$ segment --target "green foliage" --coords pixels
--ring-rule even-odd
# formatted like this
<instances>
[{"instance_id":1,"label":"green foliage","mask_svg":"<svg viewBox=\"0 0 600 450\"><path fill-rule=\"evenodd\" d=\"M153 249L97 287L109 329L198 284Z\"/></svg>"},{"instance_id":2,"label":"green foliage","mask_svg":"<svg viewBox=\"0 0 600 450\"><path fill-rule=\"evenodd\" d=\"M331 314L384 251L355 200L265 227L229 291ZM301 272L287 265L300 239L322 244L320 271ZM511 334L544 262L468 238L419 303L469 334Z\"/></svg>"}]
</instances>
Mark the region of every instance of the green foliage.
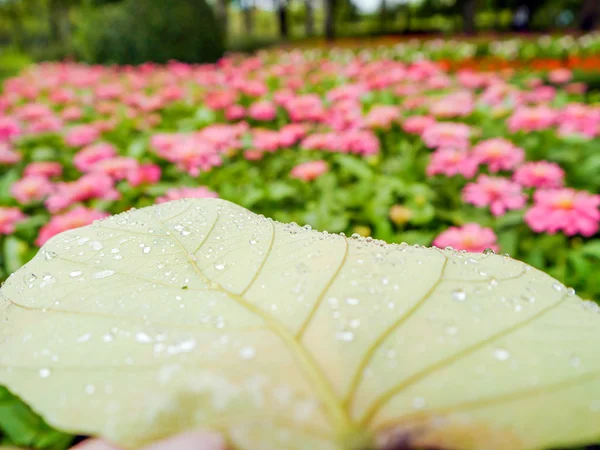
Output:
<instances>
[{"instance_id":1,"label":"green foliage","mask_svg":"<svg viewBox=\"0 0 600 450\"><path fill-rule=\"evenodd\" d=\"M214 15L205 0L187 0L167 3L162 0L127 0L121 4L108 4L103 6L87 9L80 19L75 40L76 49L83 60L92 63L127 64L140 64L148 61L162 63L172 60L188 62L214 62L224 53L223 41Z\"/></svg>"}]
</instances>

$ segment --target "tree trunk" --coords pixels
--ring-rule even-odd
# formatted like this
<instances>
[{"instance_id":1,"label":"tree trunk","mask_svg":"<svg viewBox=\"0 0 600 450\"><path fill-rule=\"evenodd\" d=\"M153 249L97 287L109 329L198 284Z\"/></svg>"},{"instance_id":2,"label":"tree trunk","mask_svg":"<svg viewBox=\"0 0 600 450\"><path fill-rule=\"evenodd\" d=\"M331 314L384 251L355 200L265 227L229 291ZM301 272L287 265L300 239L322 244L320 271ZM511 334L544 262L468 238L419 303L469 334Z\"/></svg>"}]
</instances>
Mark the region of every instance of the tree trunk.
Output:
<instances>
[{"instance_id":1,"label":"tree trunk","mask_svg":"<svg viewBox=\"0 0 600 450\"><path fill-rule=\"evenodd\" d=\"M289 37L287 18L287 5L286 0L276 0L277 5L277 13L280 37L285 40Z\"/></svg>"},{"instance_id":2,"label":"tree trunk","mask_svg":"<svg viewBox=\"0 0 600 450\"><path fill-rule=\"evenodd\" d=\"M335 0L325 0L325 36L328 41L333 41L335 38Z\"/></svg>"},{"instance_id":3,"label":"tree trunk","mask_svg":"<svg viewBox=\"0 0 600 450\"><path fill-rule=\"evenodd\" d=\"M584 0L582 7L580 11L579 26L582 31L591 31L597 26L600 21L600 2L597 0Z\"/></svg>"},{"instance_id":4,"label":"tree trunk","mask_svg":"<svg viewBox=\"0 0 600 450\"><path fill-rule=\"evenodd\" d=\"M222 34L225 38L228 34L228 9L227 0L217 0L215 7L215 14L218 22L221 29Z\"/></svg>"},{"instance_id":5,"label":"tree trunk","mask_svg":"<svg viewBox=\"0 0 600 450\"><path fill-rule=\"evenodd\" d=\"M380 30L381 32L385 32L387 23L387 17L388 13L387 8L387 0L381 0L380 11L379 20L380 26Z\"/></svg>"},{"instance_id":6,"label":"tree trunk","mask_svg":"<svg viewBox=\"0 0 600 450\"><path fill-rule=\"evenodd\" d=\"M405 24L404 25L404 33L409 34L411 30L412 26L412 9L410 3L406 3L404 7Z\"/></svg>"},{"instance_id":7,"label":"tree trunk","mask_svg":"<svg viewBox=\"0 0 600 450\"><path fill-rule=\"evenodd\" d=\"M462 0L462 6L463 31L467 34L475 34L476 30L476 26L475 21L477 9L477 0Z\"/></svg>"},{"instance_id":8,"label":"tree trunk","mask_svg":"<svg viewBox=\"0 0 600 450\"><path fill-rule=\"evenodd\" d=\"M9 20L11 27L11 33L10 38L12 45L18 49L23 49L23 43L24 33L23 29L22 18L17 9L16 5L11 5L7 7L6 16Z\"/></svg>"},{"instance_id":9,"label":"tree trunk","mask_svg":"<svg viewBox=\"0 0 600 450\"><path fill-rule=\"evenodd\" d=\"M312 0L305 0L305 33L307 37L312 37L314 34L314 14Z\"/></svg>"},{"instance_id":10,"label":"tree trunk","mask_svg":"<svg viewBox=\"0 0 600 450\"><path fill-rule=\"evenodd\" d=\"M250 1L246 1L244 5L243 12L243 16L244 28L247 35L251 36L253 32L254 4Z\"/></svg>"}]
</instances>

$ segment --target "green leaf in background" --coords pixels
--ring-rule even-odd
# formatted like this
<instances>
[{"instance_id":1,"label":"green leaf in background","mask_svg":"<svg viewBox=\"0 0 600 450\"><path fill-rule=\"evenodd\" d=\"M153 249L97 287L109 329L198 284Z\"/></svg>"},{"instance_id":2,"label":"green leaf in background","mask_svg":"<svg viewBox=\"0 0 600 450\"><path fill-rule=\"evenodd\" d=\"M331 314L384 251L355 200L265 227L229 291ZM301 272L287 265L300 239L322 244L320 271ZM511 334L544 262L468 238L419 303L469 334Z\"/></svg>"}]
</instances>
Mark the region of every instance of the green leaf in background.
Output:
<instances>
[{"instance_id":1,"label":"green leaf in background","mask_svg":"<svg viewBox=\"0 0 600 450\"><path fill-rule=\"evenodd\" d=\"M320 450L350 450L406 447L513 450L585 444L600 437L600 361L596 350L600 334L599 306L579 299L572 291L541 272L508 257L388 244L368 238L353 239L271 221L223 200L200 199L174 202L126 213L52 238L32 261L11 276L0 292L0 381L59 429L80 434L100 435L122 445L135 447L197 426L225 432L232 449L255 450L293 448Z\"/></svg>"}]
</instances>

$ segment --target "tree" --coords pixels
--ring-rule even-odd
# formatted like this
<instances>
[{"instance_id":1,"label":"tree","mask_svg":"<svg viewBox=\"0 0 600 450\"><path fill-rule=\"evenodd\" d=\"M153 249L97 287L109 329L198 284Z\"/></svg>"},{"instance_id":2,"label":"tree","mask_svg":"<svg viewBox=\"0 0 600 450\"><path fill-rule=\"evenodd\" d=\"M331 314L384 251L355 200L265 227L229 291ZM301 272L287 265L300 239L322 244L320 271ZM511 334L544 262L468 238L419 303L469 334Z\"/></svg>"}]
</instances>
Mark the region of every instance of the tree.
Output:
<instances>
[{"instance_id":1,"label":"tree","mask_svg":"<svg viewBox=\"0 0 600 450\"><path fill-rule=\"evenodd\" d=\"M287 17L287 0L274 0L277 17L278 21L279 29L279 34L281 38L285 40L289 37Z\"/></svg>"},{"instance_id":2,"label":"tree","mask_svg":"<svg viewBox=\"0 0 600 450\"><path fill-rule=\"evenodd\" d=\"M253 0L245 0L241 2L242 17L243 15L244 30L248 36L252 36L254 25L254 5Z\"/></svg>"},{"instance_id":3,"label":"tree","mask_svg":"<svg viewBox=\"0 0 600 450\"><path fill-rule=\"evenodd\" d=\"M4 17L10 25L11 29L11 42L15 47L20 48L23 46L24 33L22 24L23 14L23 0L5 0L0 2L0 11L1 17Z\"/></svg>"},{"instance_id":4,"label":"tree","mask_svg":"<svg viewBox=\"0 0 600 450\"><path fill-rule=\"evenodd\" d=\"M227 36L228 30L228 4L227 0L217 0L215 6L215 15L221 29L223 36Z\"/></svg>"},{"instance_id":5,"label":"tree","mask_svg":"<svg viewBox=\"0 0 600 450\"><path fill-rule=\"evenodd\" d=\"M388 13L387 0L381 0L379 15L379 19L380 29L383 32L385 32L387 23Z\"/></svg>"},{"instance_id":6,"label":"tree","mask_svg":"<svg viewBox=\"0 0 600 450\"><path fill-rule=\"evenodd\" d=\"M463 24L463 31L467 34L474 34L476 31L476 21L475 23L477 9L478 5L478 0L460 0L460 5Z\"/></svg>"},{"instance_id":7,"label":"tree","mask_svg":"<svg viewBox=\"0 0 600 450\"><path fill-rule=\"evenodd\" d=\"M312 0L305 0L305 32L306 36L310 37L314 35L314 14Z\"/></svg>"},{"instance_id":8,"label":"tree","mask_svg":"<svg viewBox=\"0 0 600 450\"><path fill-rule=\"evenodd\" d=\"M597 26L600 21L600 2L597 0L584 0L580 11L579 26L582 31L591 31Z\"/></svg>"},{"instance_id":9,"label":"tree","mask_svg":"<svg viewBox=\"0 0 600 450\"><path fill-rule=\"evenodd\" d=\"M331 41L335 39L335 20L336 4L336 0L325 0L325 36L328 41Z\"/></svg>"}]
</instances>

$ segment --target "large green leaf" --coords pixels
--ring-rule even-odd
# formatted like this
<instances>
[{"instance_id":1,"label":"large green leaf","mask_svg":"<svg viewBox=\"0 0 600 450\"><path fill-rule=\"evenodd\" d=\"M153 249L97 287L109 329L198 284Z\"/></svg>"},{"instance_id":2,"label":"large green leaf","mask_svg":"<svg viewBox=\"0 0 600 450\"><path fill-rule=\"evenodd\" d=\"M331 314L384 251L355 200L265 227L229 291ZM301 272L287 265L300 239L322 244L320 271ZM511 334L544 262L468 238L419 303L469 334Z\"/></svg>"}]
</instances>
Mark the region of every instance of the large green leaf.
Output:
<instances>
[{"instance_id":1,"label":"large green leaf","mask_svg":"<svg viewBox=\"0 0 600 450\"><path fill-rule=\"evenodd\" d=\"M387 244L369 239L352 239L273 222L223 200L186 200L126 213L55 237L3 286L0 307L0 382L24 399L52 425L69 432L104 436L124 445L138 446L186 429L201 427L223 431L235 449L261 450L290 449L339 450L376 448L531 449L584 443L600 438L600 359L596 350L600 335L600 316L597 305L581 301L573 292L546 275L509 257Z\"/></svg>"}]
</instances>

